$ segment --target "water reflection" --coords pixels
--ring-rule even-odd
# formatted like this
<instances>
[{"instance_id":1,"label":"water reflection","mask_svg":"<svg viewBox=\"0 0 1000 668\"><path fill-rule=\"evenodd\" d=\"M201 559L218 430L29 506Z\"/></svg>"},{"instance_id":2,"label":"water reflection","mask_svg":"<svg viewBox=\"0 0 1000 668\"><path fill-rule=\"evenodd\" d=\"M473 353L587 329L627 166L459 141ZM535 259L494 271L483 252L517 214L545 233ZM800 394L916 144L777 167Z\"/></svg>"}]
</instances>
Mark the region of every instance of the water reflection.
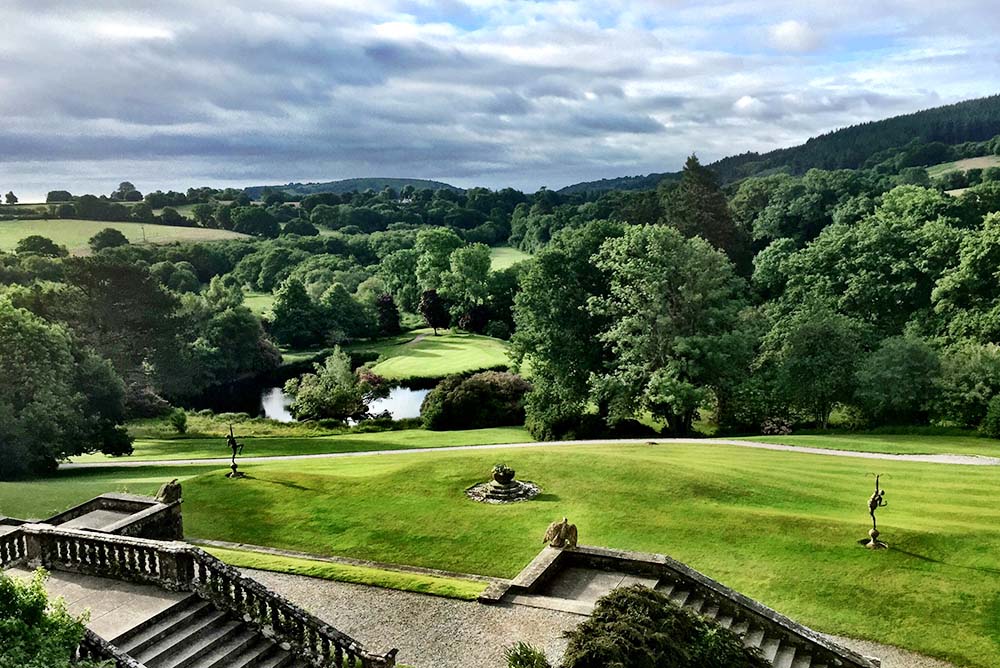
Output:
<instances>
[{"instance_id":1,"label":"water reflection","mask_svg":"<svg viewBox=\"0 0 1000 668\"><path fill-rule=\"evenodd\" d=\"M391 389L389 396L385 398L373 401L369 408L370 412L374 415L388 412L394 420L419 417L421 404L430 390L426 389L415 390L403 387L396 387ZM260 400L261 411L265 417L281 422L293 422L294 419L289 410L291 398L285 394L282 387L262 388Z\"/></svg>"},{"instance_id":2,"label":"water reflection","mask_svg":"<svg viewBox=\"0 0 1000 668\"><path fill-rule=\"evenodd\" d=\"M286 423L294 421L294 418L290 412L289 407L291 403L291 398L285 394L282 387L274 387L270 388L264 388L261 393L261 407L264 417Z\"/></svg>"}]
</instances>

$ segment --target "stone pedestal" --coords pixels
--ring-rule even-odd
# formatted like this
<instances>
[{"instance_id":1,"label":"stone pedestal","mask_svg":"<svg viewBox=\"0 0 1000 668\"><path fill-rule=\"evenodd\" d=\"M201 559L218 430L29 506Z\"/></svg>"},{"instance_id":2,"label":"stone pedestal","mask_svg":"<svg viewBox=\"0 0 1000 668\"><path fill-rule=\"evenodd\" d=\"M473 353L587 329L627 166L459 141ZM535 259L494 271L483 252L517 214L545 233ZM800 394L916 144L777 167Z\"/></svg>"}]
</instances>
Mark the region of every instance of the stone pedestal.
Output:
<instances>
[{"instance_id":1,"label":"stone pedestal","mask_svg":"<svg viewBox=\"0 0 1000 668\"><path fill-rule=\"evenodd\" d=\"M868 549L875 550L887 549L888 545L885 543L878 540L880 533L876 528L869 531L869 542L864 546Z\"/></svg>"}]
</instances>

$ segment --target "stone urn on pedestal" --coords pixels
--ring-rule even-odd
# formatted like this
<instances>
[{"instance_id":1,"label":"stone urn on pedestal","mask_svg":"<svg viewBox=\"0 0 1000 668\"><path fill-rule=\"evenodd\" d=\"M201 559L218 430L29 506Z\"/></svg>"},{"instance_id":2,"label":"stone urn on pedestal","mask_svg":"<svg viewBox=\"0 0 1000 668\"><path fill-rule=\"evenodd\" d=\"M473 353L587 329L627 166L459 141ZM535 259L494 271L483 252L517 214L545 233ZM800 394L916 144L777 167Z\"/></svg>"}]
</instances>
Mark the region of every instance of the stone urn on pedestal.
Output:
<instances>
[{"instance_id":1,"label":"stone urn on pedestal","mask_svg":"<svg viewBox=\"0 0 1000 668\"><path fill-rule=\"evenodd\" d=\"M492 470L492 475L495 482L496 483L502 486L509 486L514 479L516 471L503 464L496 464Z\"/></svg>"}]
</instances>

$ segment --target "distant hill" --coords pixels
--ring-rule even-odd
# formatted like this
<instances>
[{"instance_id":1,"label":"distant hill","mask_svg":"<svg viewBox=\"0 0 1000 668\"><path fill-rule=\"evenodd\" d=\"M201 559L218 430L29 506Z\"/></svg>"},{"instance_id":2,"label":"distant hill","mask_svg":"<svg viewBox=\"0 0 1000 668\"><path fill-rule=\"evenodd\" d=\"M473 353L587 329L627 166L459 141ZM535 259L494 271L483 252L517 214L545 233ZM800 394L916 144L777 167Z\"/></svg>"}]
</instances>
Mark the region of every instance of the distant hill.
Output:
<instances>
[{"instance_id":1,"label":"distant hill","mask_svg":"<svg viewBox=\"0 0 1000 668\"><path fill-rule=\"evenodd\" d=\"M251 197L255 199L259 197L262 191L266 188L283 191L296 196L302 196L318 193L334 193L341 194L353 192L363 192L369 190L381 191L388 187L399 190L409 185L417 189L448 190L460 192L464 190L446 183L422 179L400 178L374 178L355 178L319 183L291 183L280 185L247 187L243 190Z\"/></svg>"},{"instance_id":2,"label":"distant hill","mask_svg":"<svg viewBox=\"0 0 1000 668\"><path fill-rule=\"evenodd\" d=\"M674 180L679 179L680 173L655 173L647 175L630 176L578 183L559 189L558 193L567 195L574 194L582 194L603 192L613 190L647 190L656 188L660 181L666 178Z\"/></svg>"},{"instance_id":3,"label":"distant hill","mask_svg":"<svg viewBox=\"0 0 1000 668\"><path fill-rule=\"evenodd\" d=\"M847 127L811 138L802 145L763 153L749 152L724 158L709 165L725 184L759 174L786 171L793 174L802 174L812 168L829 169L855 169L865 166L866 162L884 158L915 140L920 143L938 142L950 145L988 140L1000 134L1000 94ZM666 173L580 183L562 188L559 193L599 192L606 190L639 190L652 188L663 178L673 176L677 173Z\"/></svg>"}]
</instances>

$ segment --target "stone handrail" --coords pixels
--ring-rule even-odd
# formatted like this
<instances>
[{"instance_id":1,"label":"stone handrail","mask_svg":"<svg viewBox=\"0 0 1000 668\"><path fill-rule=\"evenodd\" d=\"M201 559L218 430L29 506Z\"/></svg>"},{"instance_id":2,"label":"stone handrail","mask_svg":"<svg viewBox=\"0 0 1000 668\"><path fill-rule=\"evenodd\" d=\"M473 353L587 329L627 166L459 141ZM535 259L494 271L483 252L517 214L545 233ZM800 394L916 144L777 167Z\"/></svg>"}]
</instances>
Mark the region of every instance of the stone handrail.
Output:
<instances>
[{"instance_id":1,"label":"stone handrail","mask_svg":"<svg viewBox=\"0 0 1000 668\"><path fill-rule=\"evenodd\" d=\"M74 656L74 663L84 660L96 662L103 664L109 664L115 668L146 668L146 666L125 654L89 629L86 629Z\"/></svg>"},{"instance_id":2,"label":"stone handrail","mask_svg":"<svg viewBox=\"0 0 1000 668\"><path fill-rule=\"evenodd\" d=\"M22 563L26 558L26 552L24 531L20 528L6 534L0 536L0 568L6 568L12 565Z\"/></svg>"},{"instance_id":3,"label":"stone handrail","mask_svg":"<svg viewBox=\"0 0 1000 668\"><path fill-rule=\"evenodd\" d=\"M219 607L225 608L270 630L277 639L287 642L317 666L341 668L390 668L395 665L396 649L382 656L366 652L359 642L313 616L281 596L204 551L191 547L190 552L194 558L194 588L202 597L210 599Z\"/></svg>"},{"instance_id":4,"label":"stone handrail","mask_svg":"<svg viewBox=\"0 0 1000 668\"><path fill-rule=\"evenodd\" d=\"M281 643L286 643L298 654L318 668L392 668L395 664L396 649L382 656L367 652L361 643L318 619L289 601L202 550L183 542L153 540L56 527L44 524L25 524L20 529L23 534L23 558L32 566L39 565L52 569L154 584L173 591L192 591L211 602L218 608L232 613L245 621L258 624L265 633ZM7 543L0 536L0 554ZM21 554L15 540L14 553Z\"/></svg>"}]
</instances>

